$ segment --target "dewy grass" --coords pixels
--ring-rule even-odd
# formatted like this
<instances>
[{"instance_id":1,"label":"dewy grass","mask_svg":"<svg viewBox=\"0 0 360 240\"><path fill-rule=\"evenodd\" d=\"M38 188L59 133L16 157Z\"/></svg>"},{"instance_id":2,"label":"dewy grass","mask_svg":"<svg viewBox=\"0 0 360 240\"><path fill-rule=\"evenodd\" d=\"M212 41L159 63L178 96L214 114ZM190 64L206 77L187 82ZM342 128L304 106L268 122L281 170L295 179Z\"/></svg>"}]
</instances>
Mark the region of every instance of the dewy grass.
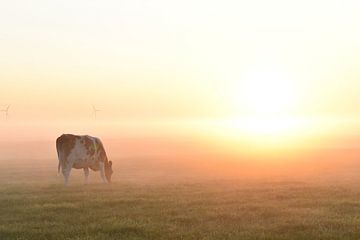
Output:
<instances>
[{"instance_id":1,"label":"dewy grass","mask_svg":"<svg viewBox=\"0 0 360 240\"><path fill-rule=\"evenodd\" d=\"M337 187L304 182L297 182L225 181L202 181L198 182L153 184L149 183L116 182L110 185L95 183L83 185L75 178L69 187L63 187L61 179L54 178L44 182L42 176L29 182L5 182L0 187L0 239L32 239L36 240L61 239L207 239L350 239L360 239L360 190L351 186Z\"/></svg>"}]
</instances>

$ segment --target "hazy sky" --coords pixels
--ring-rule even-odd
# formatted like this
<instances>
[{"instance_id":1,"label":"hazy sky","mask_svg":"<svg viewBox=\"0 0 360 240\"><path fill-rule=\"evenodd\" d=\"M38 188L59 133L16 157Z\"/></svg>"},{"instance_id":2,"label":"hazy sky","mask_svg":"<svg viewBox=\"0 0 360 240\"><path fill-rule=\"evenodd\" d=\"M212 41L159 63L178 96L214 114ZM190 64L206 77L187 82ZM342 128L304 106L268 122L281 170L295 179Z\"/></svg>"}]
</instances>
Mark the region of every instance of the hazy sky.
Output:
<instances>
[{"instance_id":1,"label":"hazy sky","mask_svg":"<svg viewBox=\"0 0 360 240\"><path fill-rule=\"evenodd\" d=\"M359 1L342 0L266 1L101 1L94 0L59 1L3 1L0 10L0 108L12 103L9 119L13 121L61 121L66 120L73 121L91 118L91 103L100 108L99 119L115 121L124 119L205 118L210 119L246 115L248 110L243 98L247 93L246 84L260 72L264 75L257 84L259 91L253 89L251 93L255 99L275 83L266 77L268 72L274 72L292 86L293 92L286 89L294 100L283 113L306 117L357 118L360 114L360 5ZM274 93L275 97L284 84L279 84Z\"/></svg>"}]
</instances>

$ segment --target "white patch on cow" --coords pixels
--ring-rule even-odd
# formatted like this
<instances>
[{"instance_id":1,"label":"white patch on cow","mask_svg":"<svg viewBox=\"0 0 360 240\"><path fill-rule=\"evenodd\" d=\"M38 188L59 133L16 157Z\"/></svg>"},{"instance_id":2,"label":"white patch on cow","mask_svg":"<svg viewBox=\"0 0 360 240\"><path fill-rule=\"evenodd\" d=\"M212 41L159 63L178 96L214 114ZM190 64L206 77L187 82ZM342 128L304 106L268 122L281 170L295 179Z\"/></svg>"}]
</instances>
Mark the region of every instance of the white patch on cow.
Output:
<instances>
[{"instance_id":1,"label":"white patch on cow","mask_svg":"<svg viewBox=\"0 0 360 240\"><path fill-rule=\"evenodd\" d=\"M68 162L71 167L80 168L86 167L86 160L90 158L92 156L88 156L86 147L81 143L81 139L76 139L75 145L68 157ZM73 165L76 164L76 166Z\"/></svg>"}]
</instances>

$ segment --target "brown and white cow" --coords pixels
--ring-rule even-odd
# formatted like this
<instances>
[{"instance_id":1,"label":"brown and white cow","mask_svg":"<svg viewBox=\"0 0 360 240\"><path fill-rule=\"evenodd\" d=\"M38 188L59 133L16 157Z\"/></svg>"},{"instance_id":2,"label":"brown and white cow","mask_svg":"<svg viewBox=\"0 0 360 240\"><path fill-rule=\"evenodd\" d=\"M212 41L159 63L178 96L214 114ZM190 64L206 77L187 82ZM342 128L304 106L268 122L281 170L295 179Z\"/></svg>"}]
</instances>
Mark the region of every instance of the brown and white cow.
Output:
<instances>
[{"instance_id":1,"label":"brown and white cow","mask_svg":"<svg viewBox=\"0 0 360 240\"><path fill-rule=\"evenodd\" d=\"M111 182L112 168L112 161L108 161L106 153L102 143L98 138L86 135L82 136L75 135L69 134L62 134L56 141L56 145L58 156L59 162L58 169L58 173L60 173L60 167L64 176L65 185L67 185L69 176L72 168L79 169L83 169L85 176L85 183L87 183L89 172L89 168L95 171L100 171L100 174L104 182Z\"/></svg>"}]
</instances>

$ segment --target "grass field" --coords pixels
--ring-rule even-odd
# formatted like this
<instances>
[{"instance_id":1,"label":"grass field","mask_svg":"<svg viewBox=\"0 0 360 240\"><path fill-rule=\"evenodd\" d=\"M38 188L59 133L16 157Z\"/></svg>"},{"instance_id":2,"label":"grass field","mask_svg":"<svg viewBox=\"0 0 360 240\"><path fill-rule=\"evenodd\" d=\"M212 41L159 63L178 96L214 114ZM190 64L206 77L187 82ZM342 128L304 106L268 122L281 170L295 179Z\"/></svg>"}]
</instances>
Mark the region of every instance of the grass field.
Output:
<instances>
[{"instance_id":1,"label":"grass field","mask_svg":"<svg viewBox=\"0 0 360 240\"><path fill-rule=\"evenodd\" d=\"M121 239L360 239L360 189L356 183L317 181L313 179L296 181L285 178L250 179L244 178L233 179L219 178L182 178L164 181L158 181L162 176L139 179L144 172L140 165L130 164L123 164L122 174L118 171L118 175L112 184L102 184L97 173L91 172L91 183L83 186L82 171L73 171L68 188L63 186L62 176L56 176L56 162L49 161L38 167L34 164L7 163L2 161L0 171L0 239Z\"/></svg>"}]
</instances>

